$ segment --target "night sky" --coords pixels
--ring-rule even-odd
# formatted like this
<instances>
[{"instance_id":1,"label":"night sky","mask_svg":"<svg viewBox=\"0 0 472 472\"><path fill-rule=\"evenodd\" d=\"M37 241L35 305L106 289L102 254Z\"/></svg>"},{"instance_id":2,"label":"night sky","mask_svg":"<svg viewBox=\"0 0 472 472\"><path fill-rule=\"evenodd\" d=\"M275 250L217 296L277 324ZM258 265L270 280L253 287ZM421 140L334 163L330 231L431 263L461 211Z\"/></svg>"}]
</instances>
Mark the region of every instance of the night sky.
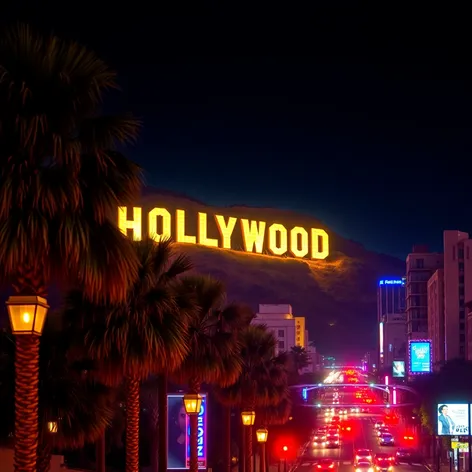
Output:
<instances>
[{"instance_id":1,"label":"night sky","mask_svg":"<svg viewBox=\"0 0 472 472\"><path fill-rule=\"evenodd\" d=\"M136 147L127 152L146 169L148 184L177 191L216 205L241 204L287 208L313 214L334 230L371 248L404 258L414 243L428 243L432 249L441 250L442 229L458 229L472 232L470 180L472 90L469 15L445 3L396 2L388 10L384 2L207 2L170 0L166 2L37 2L14 2L16 11L0 9L3 23L20 19L47 31L82 42L94 50L118 72L123 94L109 97L107 107L112 110L130 110L144 119L144 130Z\"/></svg>"}]
</instances>

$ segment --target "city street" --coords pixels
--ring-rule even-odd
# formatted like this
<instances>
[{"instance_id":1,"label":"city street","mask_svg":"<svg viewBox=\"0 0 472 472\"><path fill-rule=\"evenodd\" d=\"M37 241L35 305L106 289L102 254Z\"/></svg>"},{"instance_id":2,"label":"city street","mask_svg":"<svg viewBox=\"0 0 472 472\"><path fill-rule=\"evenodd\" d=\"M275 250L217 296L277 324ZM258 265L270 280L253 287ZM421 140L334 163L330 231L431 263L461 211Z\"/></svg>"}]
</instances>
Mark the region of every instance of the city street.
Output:
<instances>
[{"instance_id":1,"label":"city street","mask_svg":"<svg viewBox=\"0 0 472 472\"><path fill-rule=\"evenodd\" d=\"M319 446L313 446L313 439L309 443L307 449L300 459L296 472L313 472L317 462L322 459L330 459L334 461L334 470L338 472L355 472L354 460L356 449L368 449L372 450L374 458L376 453L389 453L393 457L399 447L408 447L403 438L404 434L403 427L399 426L388 426L395 440L395 446L387 447L378 446L377 436L374 426L376 421L383 419L382 409L377 410L373 407L370 413L352 413L342 419L342 424L350 426L350 431L341 431L339 448L327 448ZM324 409L332 407L341 408L343 404L352 404L358 402L352 392L345 392L335 393L330 389L322 395ZM393 472L417 472L425 470L423 464L401 464L393 466ZM315 428L328 424L330 418L321 414L317 424ZM374 393L378 401L382 401L381 396Z\"/></svg>"},{"instance_id":2,"label":"city street","mask_svg":"<svg viewBox=\"0 0 472 472\"><path fill-rule=\"evenodd\" d=\"M351 472L355 471L353 461L356 450L366 448L372 450L374 454L381 452L387 452L394 455L398 447L379 447L377 441L374 429L374 421L381 416L370 415L351 419L352 429L351 435L346 435L341 438L341 446L337 449L329 449L318 447L308 447L307 451L301 459L297 472L312 472L315 464L319 459L328 458L335 461L335 470L342 472ZM402 464L394 466L394 471L399 472L416 472L425 468L420 464ZM392 428L391 430L395 437L396 428Z\"/></svg>"}]
</instances>

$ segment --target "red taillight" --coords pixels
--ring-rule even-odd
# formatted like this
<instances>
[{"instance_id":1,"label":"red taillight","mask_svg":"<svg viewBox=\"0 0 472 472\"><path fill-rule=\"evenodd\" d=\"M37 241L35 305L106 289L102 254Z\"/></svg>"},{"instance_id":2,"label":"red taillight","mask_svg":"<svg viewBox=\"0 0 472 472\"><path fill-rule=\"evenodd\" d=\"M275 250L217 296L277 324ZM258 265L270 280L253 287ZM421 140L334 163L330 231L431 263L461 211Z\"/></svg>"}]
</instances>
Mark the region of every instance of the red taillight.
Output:
<instances>
[{"instance_id":1,"label":"red taillight","mask_svg":"<svg viewBox=\"0 0 472 472\"><path fill-rule=\"evenodd\" d=\"M329 467L330 468L334 468L334 464L330 464Z\"/></svg>"},{"instance_id":2,"label":"red taillight","mask_svg":"<svg viewBox=\"0 0 472 472\"><path fill-rule=\"evenodd\" d=\"M317 468L321 468L322 467L319 463L317 466Z\"/></svg>"},{"instance_id":3,"label":"red taillight","mask_svg":"<svg viewBox=\"0 0 472 472\"><path fill-rule=\"evenodd\" d=\"M351 431L351 427L348 426L346 429L347 431Z\"/></svg>"}]
</instances>

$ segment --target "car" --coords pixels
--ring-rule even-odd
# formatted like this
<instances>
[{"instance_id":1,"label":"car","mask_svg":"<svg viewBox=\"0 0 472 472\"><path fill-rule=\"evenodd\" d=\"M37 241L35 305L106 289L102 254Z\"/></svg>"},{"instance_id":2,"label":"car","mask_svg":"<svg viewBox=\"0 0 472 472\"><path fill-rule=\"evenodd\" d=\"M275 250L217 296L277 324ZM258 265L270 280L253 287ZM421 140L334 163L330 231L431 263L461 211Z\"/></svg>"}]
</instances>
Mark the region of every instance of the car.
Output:
<instances>
[{"instance_id":1,"label":"car","mask_svg":"<svg viewBox=\"0 0 472 472\"><path fill-rule=\"evenodd\" d=\"M374 472L374 469L371 462L369 461L362 460L354 464L355 472Z\"/></svg>"},{"instance_id":2,"label":"car","mask_svg":"<svg viewBox=\"0 0 472 472\"><path fill-rule=\"evenodd\" d=\"M366 461L367 461L371 462L373 458L372 450L368 449L358 449L355 453L355 462Z\"/></svg>"},{"instance_id":3,"label":"car","mask_svg":"<svg viewBox=\"0 0 472 472\"><path fill-rule=\"evenodd\" d=\"M378 439L380 447L381 446L394 446L394 442L395 443L393 435L390 433L382 433L379 437Z\"/></svg>"},{"instance_id":4,"label":"car","mask_svg":"<svg viewBox=\"0 0 472 472\"><path fill-rule=\"evenodd\" d=\"M377 436L380 437L381 435L385 433L389 433L390 432L389 428L385 427L381 427L377 429Z\"/></svg>"},{"instance_id":5,"label":"car","mask_svg":"<svg viewBox=\"0 0 472 472\"><path fill-rule=\"evenodd\" d=\"M423 463L423 458L420 452L412 448L400 448L396 451L395 458L395 463L397 464L406 463L410 464L415 463Z\"/></svg>"},{"instance_id":6,"label":"car","mask_svg":"<svg viewBox=\"0 0 472 472\"><path fill-rule=\"evenodd\" d=\"M383 427L387 426L386 425L383 421L378 421L374 424L374 428L377 429Z\"/></svg>"},{"instance_id":7,"label":"car","mask_svg":"<svg viewBox=\"0 0 472 472\"><path fill-rule=\"evenodd\" d=\"M393 464L395 459L391 455L383 453L380 453L376 454L374 462L375 468L378 472L391 472L393 469L392 463Z\"/></svg>"},{"instance_id":8,"label":"car","mask_svg":"<svg viewBox=\"0 0 472 472\"><path fill-rule=\"evenodd\" d=\"M319 429L315 434L313 438L313 446L324 446L326 439L326 434L325 430L323 430Z\"/></svg>"},{"instance_id":9,"label":"car","mask_svg":"<svg viewBox=\"0 0 472 472\"><path fill-rule=\"evenodd\" d=\"M329 459L320 459L316 464L316 469L321 471L322 470L326 470L328 471L333 470L335 465L333 460Z\"/></svg>"},{"instance_id":10,"label":"car","mask_svg":"<svg viewBox=\"0 0 472 472\"><path fill-rule=\"evenodd\" d=\"M328 448L338 448L340 447L340 443L339 434L328 434L326 437L325 447Z\"/></svg>"}]
</instances>

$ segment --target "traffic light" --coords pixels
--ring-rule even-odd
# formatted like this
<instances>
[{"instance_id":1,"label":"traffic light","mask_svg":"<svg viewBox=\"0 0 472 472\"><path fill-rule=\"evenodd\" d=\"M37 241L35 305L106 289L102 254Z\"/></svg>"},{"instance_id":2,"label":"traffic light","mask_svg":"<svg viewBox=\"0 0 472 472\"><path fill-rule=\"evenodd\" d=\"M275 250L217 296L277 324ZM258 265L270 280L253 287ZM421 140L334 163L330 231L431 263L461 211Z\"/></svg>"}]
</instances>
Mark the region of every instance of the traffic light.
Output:
<instances>
[{"instance_id":1,"label":"traffic light","mask_svg":"<svg viewBox=\"0 0 472 472\"><path fill-rule=\"evenodd\" d=\"M288 452L288 446L286 445L285 444L282 448L283 452L286 452L284 453Z\"/></svg>"}]
</instances>

